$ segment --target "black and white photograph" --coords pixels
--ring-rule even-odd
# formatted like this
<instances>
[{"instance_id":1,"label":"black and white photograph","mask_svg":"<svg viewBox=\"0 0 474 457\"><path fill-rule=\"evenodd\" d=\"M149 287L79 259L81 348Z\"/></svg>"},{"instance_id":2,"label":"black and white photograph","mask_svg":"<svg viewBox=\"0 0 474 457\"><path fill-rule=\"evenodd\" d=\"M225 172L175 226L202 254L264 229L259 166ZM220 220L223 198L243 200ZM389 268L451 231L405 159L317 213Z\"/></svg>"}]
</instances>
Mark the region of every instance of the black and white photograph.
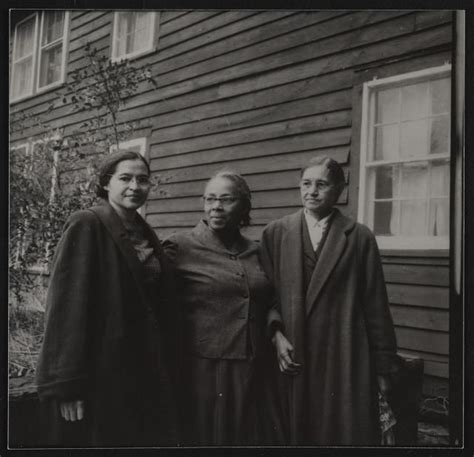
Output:
<instances>
[{"instance_id":1,"label":"black and white photograph","mask_svg":"<svg viewBox=\"0 0 474 457\"><path fill-rule=\"evenodd\" d=\"M230 448L281 450L285 448L378 448L381 454L389 450L463 449L466 444L465 397L471 387L465 385L465 216L465 100L466 10L456 9L141 9L21 8L9 9L8 138L8 361L6 445L8 450L106 449L159 450Z\"/></svg>"}]
</instances>

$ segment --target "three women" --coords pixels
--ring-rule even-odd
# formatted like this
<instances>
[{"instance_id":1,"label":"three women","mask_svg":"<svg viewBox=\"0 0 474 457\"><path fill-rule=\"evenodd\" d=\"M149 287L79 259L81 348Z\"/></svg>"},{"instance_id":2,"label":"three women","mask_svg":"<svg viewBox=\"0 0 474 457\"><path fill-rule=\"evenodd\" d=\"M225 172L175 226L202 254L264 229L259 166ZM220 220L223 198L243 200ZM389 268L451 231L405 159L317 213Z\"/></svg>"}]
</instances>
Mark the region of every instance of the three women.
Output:
<instances>
[{"instance_id":1,"label":"three women","mask_svg":"<svg viewBox=\"0 0 474 457\"><path fill-rule=\"evenodd\" d=\"M89 443L96 445L160 445L178 443L178 408L174 399L173 382L177 364L182 364L181 402L185 445L330 444L378 444L377 390L386 387L386 375L395 370L395 337L388 307L380 260L373 235L367 229L342 216L334 206L345 182L341 168L335 162L325 158L303 169L300 190L305 210L269 225L264 232L262 244L266 275L260 264L261 251L258 244L241 235L239 228L249 223L250 191L243 177L233 172L220 172L207 183L204 194L204 217L193 230L173 235L163 243L167 258L152 230L136 213L148 194L149 167L142 157L121 153L110 156L101 174L101 196L106 198L104 205L74 214L68 222L55 259L48 298L48 313L45 341L38 371L39 394L51 402L66 421L84 418L88 425ZM269 385L263 385L267 334L272 334L282 375L280 397L274 403L282 404L290 442L282 442L282 431L275 413L279 405L263 404ZM183 308L182 332L178 309ZM184 355L178 351L183 337ZM276 290L278 301L274 303L272 290ZM176 294L170 288L176 278ZM273 410L263 418L262 410Z\"/></svg>"}]
</instances>

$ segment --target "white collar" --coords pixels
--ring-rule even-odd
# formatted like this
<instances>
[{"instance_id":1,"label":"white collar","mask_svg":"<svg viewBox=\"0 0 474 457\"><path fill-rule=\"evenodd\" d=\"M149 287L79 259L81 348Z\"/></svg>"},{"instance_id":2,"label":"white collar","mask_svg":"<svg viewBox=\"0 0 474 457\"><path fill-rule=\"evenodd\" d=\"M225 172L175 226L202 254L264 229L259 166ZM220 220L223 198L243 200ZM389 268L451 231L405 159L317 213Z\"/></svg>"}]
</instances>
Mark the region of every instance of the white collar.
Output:
<instances>
[{"instance_id":1,"label":"white collar","mask_svg":"<svg viewBox=\"0 0 474 457\"><path fill-rule=\"evenodd\" d=\"M325 217L319 220L314 217L307 209L304 209L304 213L308 226L313 227L319 227L324 228L327 224L329 220L333 213L333 211L332 211Z\"/></svg>"}]
</instances>

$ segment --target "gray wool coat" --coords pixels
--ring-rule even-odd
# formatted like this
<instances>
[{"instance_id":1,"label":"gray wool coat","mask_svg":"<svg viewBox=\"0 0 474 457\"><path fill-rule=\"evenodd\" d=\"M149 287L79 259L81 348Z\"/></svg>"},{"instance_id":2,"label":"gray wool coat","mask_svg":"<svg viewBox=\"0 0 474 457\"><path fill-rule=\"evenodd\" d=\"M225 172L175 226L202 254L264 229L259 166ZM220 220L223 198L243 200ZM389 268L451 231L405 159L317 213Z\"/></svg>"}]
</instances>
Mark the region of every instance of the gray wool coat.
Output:
<instances>
[{"instance_id":1,"label":"gray wool coat","mask_svg":"<svg viewBox=\"0 0 474 457\"><path fill-rule=\"evenodd\" d=\"M377 374L387 374L397 370L396 339L389 308L381 262L375 238L368 228L349 219L335 209L329 231L307 289L303 285L303 226L305 222L302 210L271 223L265 228L262 237L262 262L276 290L278 303L271 313L270 322L281 322L287 337L294 347L294 359L303 365L302 373L293 377L280 374L283 401L291 444L342 445L379 444Z\"/></svg>"}]
</instances>

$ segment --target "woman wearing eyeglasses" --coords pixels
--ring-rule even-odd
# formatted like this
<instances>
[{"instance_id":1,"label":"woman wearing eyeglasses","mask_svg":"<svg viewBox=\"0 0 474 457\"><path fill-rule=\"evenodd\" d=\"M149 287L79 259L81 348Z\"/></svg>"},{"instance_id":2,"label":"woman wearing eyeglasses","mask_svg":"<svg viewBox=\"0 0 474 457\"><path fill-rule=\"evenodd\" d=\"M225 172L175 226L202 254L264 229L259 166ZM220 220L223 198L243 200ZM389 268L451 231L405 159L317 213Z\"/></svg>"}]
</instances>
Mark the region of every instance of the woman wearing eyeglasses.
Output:
<instances>
[{"instance_id":1,"label":"woman wearing eyeglasses","mask_svg":"<svg viewBox=\"0 0 474 457\"><path fill-rule=\"evenodd\" d=\"M258 245L240 233L240 227L248 225L251 206L250 191L244 179L236 173L223 171L217 174L206 184L204 195L204 218L191 231L174 234L164 242L164 249L175 263L178 289L183 305L185 353L184 368L184 399L186 410L184 427L187 445L196 446L225 445L255 445L261 439L258 416L262 411L258 408L261 361L265 348L265 318L270 305L271 288L259 262Z\"/></svg>"},{"instance_id":2,"label":"woman wearing eyeglasses","mask_svg":"<svg viewBox=\"0 0 474 457\"><path fill-rule=\"evenodd\" d=\"M42 422L48 424L44 445L63 446L115 447L124 446L162 446L178 444L177 410L174 389L177 382L175 364L178 359L179 320L172 287L173 281L171 269L154 232L136 211L145 203L150 190L149 165L141 155L132 151L118 151L107 156L99 170L97 194L101 201L99 205L72 214L66 224L54 257L47 298L45 334L37 370L38 393L46 410Z\"/></svg>"}]
</instances>

